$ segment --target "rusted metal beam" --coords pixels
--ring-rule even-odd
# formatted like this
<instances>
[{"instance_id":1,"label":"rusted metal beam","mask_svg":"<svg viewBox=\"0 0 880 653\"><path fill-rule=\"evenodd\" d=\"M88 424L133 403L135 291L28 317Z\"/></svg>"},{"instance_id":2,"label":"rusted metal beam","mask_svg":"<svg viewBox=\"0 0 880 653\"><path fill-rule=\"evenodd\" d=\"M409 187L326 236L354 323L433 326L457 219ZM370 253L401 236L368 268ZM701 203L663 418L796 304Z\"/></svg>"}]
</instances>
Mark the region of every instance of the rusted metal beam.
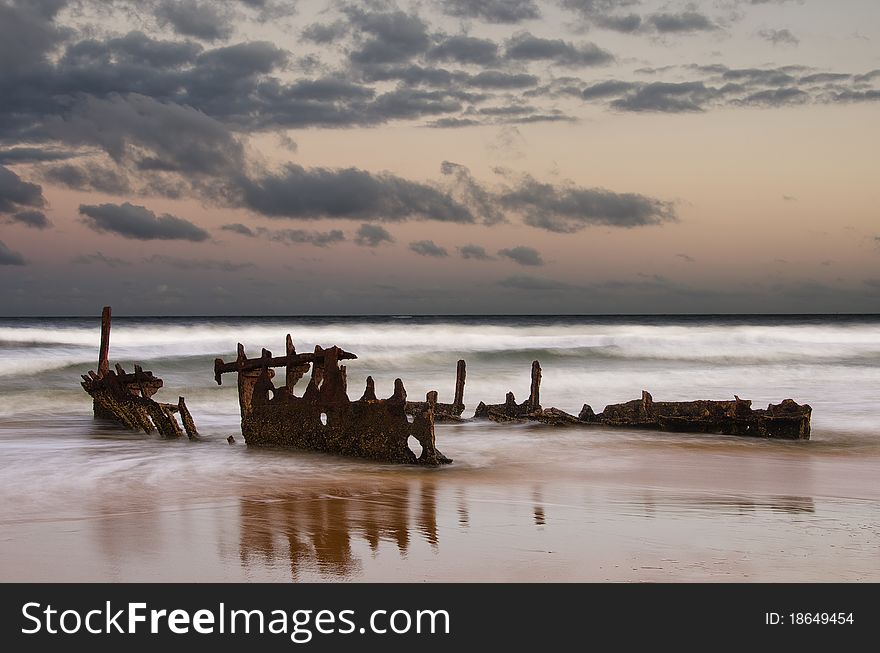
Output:
<instances>
[{"instance_id":1,"label":"rusted metal beam","mask_svg":"<svg viewBox=\"0 0 880 653\"><path fill-rule=\"evenodd\" d=\"M269 351L264 349L262 357L249 359L245 357L243 345L238 344L238 357L236 361L227 363L221 358L215 359L214 370L216 384L221 385L221 375L225 373L252 371L264 368L287 367L296 367L315 362L318 366L323 366L325 358L323 353L304 353L298 354L294 352L284 356L273 357ZM345 360L358 359L355 354L341 350L339 350L338 360Z\"/></svg>"}]
</instances>

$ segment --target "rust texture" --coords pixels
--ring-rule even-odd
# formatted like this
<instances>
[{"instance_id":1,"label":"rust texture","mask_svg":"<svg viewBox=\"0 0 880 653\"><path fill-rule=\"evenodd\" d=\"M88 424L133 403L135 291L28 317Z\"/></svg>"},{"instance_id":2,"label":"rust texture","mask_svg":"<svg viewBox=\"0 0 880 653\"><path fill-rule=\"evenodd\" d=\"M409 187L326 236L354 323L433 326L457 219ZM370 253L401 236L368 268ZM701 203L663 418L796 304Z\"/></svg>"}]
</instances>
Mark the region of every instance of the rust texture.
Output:
<instances>
[{"instance_id":1,"label":"rust texture","mask_svg":"<svg viewBox=\"0 0 880 653\"><path fill-rule=\"evenodd\" d=\"M377 398L373 378L367 376L365 389L360 399L352 402L347 395L347 368L338 361L356 359L355 355L335 346L325 349L317 345L312 353L297 353L289 334L286 340L286 356L275 357L265 348L259 358L246 358L243 345L239 344L237 360L227 363L220 359L215 360L215 380L220 384L224 373L237 372L242 434L247 445L291 447L390 462L436 466L452 462L436 448L434 427L437 408L437 392L428 392L424 402L408 402L403 382L396 378L392 395L385 399ZM273 382L276 367L285 367L285 384L276 388ZM311 376L301 397L294 395L294 387L311 370ZM417 457L407 444L411 436L420 443L421 453ZM464 369L461 365L461 384L463 389Z\"/></svg>"},{"instance_id":2,"label":"rust texture","mask_svg":"<svg viewBox=\"0 0 880 653\"><path fill-rule=\"evenodd\" d=\"M531 375L531 394L527 401L517 405L512 392L508 392L505 403L489 405L482 402L476 408L474 419L487 419L498 422L521 421L536 421L554 425L587 424L676 432L710 433L730 435L802 440L810 440L812 408L807 404L801 405L787 398L778 404L769 404L766 409L753 409L750 401L735 396L734 400L723 401L703 400L680 402L655 402L649 392L643 390L641 399L606 406L598 416L588 404L584 404L579 416L575 416L556 408L542 409L539 399L541 371L539 361L533 361Z\"/></svg>"},{"instance_id":3,"label":"rust texture","mask_svg":"<svg viewBox=\"0 0 880 653\"><path fill-rule=\"evenodd\" d=\"M93 399L93 411L96 419L111 419L132 430L142 430L148 434L155 432L166 438L179 438L185 432L191 440L199 438L196 426L183 397L179 397L177 404L159 403L151 398L163 385L162 379L156 377L149 371L145 371L138 365L134 365L134 373L127 373L118 362L111 370L109 360L109 344L111 320L111 310L109 306L102 311L101 339L97 371L89 371L87 375L83 375L81 385ZM183 427L178 423L175 413L179 413Z\"/></svg>"},{"instance_id":4,"label":"rust texture","mask_svg":"<svg viewBox=\"0 0 880 653\"><path fill-rule=\"evenodd\" d=\"M453 403L440 403L436 401L436 395L433 409L434 423L449 422L457 422L464 421L461 416L464 410L465 406L463 402L466 373L466 364L464 360L458 360L457 364L455 390ZM406 402L405 410L408 415L415 416L418 410L422 410L424 402Z\"/></svg>"},{"instance_id":5,"label":"rust texture","mask_svg":"<svg viewBox=\"0 0 880 653\"><path fill-rule=\"evenodd\" d=\"M474 419L490 419L497 422L510 421L531 418L536 419L543 412L540 403L540 386L542 375L539 361L533 361L531 372L531 381L529 398L521 404L517 404L513 392L508 392L504 403L488 405L481 401L475 410Z\"/></svg>"}]
</instances>

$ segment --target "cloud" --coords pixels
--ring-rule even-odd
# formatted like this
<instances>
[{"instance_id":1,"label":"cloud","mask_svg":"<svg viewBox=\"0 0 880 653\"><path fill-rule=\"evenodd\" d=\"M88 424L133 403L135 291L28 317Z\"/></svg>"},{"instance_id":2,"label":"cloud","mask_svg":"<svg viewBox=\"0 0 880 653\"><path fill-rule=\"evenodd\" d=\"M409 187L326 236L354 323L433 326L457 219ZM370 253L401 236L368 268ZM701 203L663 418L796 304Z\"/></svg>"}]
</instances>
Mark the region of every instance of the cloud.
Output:
<instances>
[{"instance_id":1,"label":"cloud","mask_svg":"<svg viewBox=\"0 0 880 653\"><path fill-rule=\"evenodd\" d=\"M102 264L112 268L125 267L132 266L131 262L115 257L108 257L99 251L92 254L85 254L79 255L71 259L71 263L81 265Z\"/></svg>"},{"instance_id":2,"label":"cloud","mask_svg":"<svg viewBox=\"0 0 880 653\"><path fill-rule=\"evenodd\" d=\"M238 263L225 260L183 258L161 255L154 255L145 259L144 262L150 264L158 264L162 266L169 266L183 270L206 270L226 272L233 272L248 268L254 267L254 264L249 262L242 263Z\"/></svg>"},{"instance_id":3,"label":"cloud","mask_svg":"<svg viewBox=\"0 0 880 653\"><path fill-rule=\"evenodd\" d=\"M194 0L166 0L159 3L156 9L156 16L161 24L169 24L179 34L211 41L230 38L232 31L231 16L227 13L223 13L214 2Z\"/></svg>"},{"instance_id":4,"label":"cloud","mask_svg":"<svg viewBox=\"0 0 880 653\"><path fill-rule=\"evenodd\" d=\"M80 205L79 213L84 216L84 223L93 230L102 233L113 233L130 239L143 240L183 240L197 242L206 240L210 237L207 232L189 221L169 214L158 215L144 207L131 204L127 202L122 204Z\"/></svg>"},{"instance_id":5,"label":"cloud","mask_svg":"<svg viewBox=\"0 0 880 653\"><path fill-rule=\"evenodd\" d=\"M498 60L498 46L494 41L462 35L446 38L429 50L426 55L429 60L442 61L450 61L463 64L473 64L486 66L496 64Z\"/></svg>"},{"instance_id":6,"label":"cloud","mask_svg":"<svg viewBox=\"0 0 880 653\"><path fill-rule=\"evenodd\" d=\"M472 244L467 244L457 248L462 259L487 261L495 259L486 252L485 248L481 246Z\"/></svg>"},{"instance_id":7,"label":"cloud","mask_svg":"<svg viewBox=\"0 0 880 653\"><path fill-rule=\"evenodd\" d=\"M95 191L115 195L123 195L131 192L132 188L128 177L125 172L113 165L103 165L93 162L88 162L80 165L70 164L61 164L44 169L43 174L46 181L80 191Z\"/></svg>"},{"instance_id":8,"label":"cloud","mask_svg":"<svg viewBox=\"0 0 880 653\"><path fill-rule=\"evenodd\" d=\"M634 89L638 87L637 83L614 80L610 80L591 85L582 91L582 97L585 99L605 98L611 96L617 96Z\"/></svg>"},{"instance_id":9,"label":"cloud","mask_svg":"<svg viewBox=\"0 0 880 653\"><path fill-rule=\"evenodd\" d=\"M249 237L255 237L257 234L249 227L241 223L234 223L230 224L221 225L220 229L226 231Z\"/></svg>"},{"instance_id":10,"label":"cloud","mask_svg":"<svg viewBox=\"0 0 880 653\"><path fill-rule=\"evenodd\" d=\"M515 247L502 249L497 252L500 257L507 258L523 266L544 266L544 261L539 252L534 248L523 246L517 246Z\"/></svg>"},{"instance_id":11,"label":"cloud","mask_svg":"<svg viewBox=\"0 0 880 653\"><path fill-rule=\"evenodd\" d=\"M538 85L539 80L536 76L525 73L509 73L493 70L488 70L469 77L466 83L470 86L485 89L516 89L525 88Z\"/></svg>"},{"instance_id":12,"label":"cloud","mask_svg":"<svg viewBox=\"0 0 880 653\"><path fill-rule=\"evenodd\" d=\"M394 239L390 233L384 228L378 225L366 224L361 225L356 234L354 241L357 245L368 247L376 247L384 242L393 243Z\"/></svg>"},{"instance_id":13,"label":"cloud","mask_svg":"<svg viewBox=\"0 0 880 653\"><path fill-rule=\"evenodd\" d=\"M654 82L639 86L631 93L611 102L612 107L621 110L639 112L643 111L652 112L669 112L674 113L703 111L706 103L718 96L717 89L708 87L702 82L682 82L678 83L662 82Z\"/></svg>"},{"instance_id":14,"label":"cloud","mask_svg":"<svg viewBox=\"0 0 880 653\"><path fill-rule=\"evenodd\" d=\"M52 224L42 211L34 210L25 210L15 213L6 215L3 219L7 222L20 224L28 227L42 230L50 227Z\"/></svg>"},{"instance_id":15,"label":"cloud","mask_svg":"<svg viewBox=\"0 0 880 653\"><path fill-rule=\"evenodd\" d=\"M704 31L713 31L720 28L705 15L694 11L685 11L678 13L660 13L654 14L648 17L647 22L660 33L684 33Z\"/></svg>"},{"instance_id":16,"label":"cloud","mask_svg":"<svg viewBox=\"0 0 880 653\"><path fill-rule=\"evenodd\" d=\"M76 152L52 148L30 147L16 147L10 149L0 150L0 166L7 164L27 164L61 160L71 158L78 155Z\"/></svg>"},{"instance_id":17,"label":"cloud","mask_svg":"<svg viewBox=\"0 0 880 653\"><path fill-rule=\"evenodd\" d=\"M89 97L81 100L65 118L51 121L49 128L51 135L68 143L97 146L104 150L114 162L138 171L177 172L189 175L219 175L241 167L243 163L243 150L240 144L221 123L192 108L168 102L161 102L143 95L131 94L124 96L114 95L104 99Z\"/></svg>"},{"instance_id":18,"label":"cloud","mask_svg":"<svg viewBox=\"0 0 880 653\"><path fill-rule=\"evenodd\" d=\"M349 30L348 25L342 21L337 21L330 23L313 23L304 28L301 33L302 38L317 44L328 44L339 40L346 36Z\"/></svg>"},{"instance_id":19,"label":"cloud","mask_svg":"<svg viewBox=\"0 0 880 653\"><path fill-rule=\"evenodd\" d=\"M769 107L775 107L789 105L803 104L809 99L809 95L805 92L796 88L781 88L756 92L739 101L746 104Z\"/></svg>"},{"instance_id":20,"label":"cloud","mask_svg":"<svg viewBox=\"0 0 880 653\"><path fill-rule=\"evenodd\" d=\"M800 41L789 29L765 29L759 31L758 34L761 38L775 45L784 45L797 46Z\"/></svg>"},{"instance_id":21,"label":"cloud","mask_svg":"<svg viewBox=\"0 0 880 653\"><path fill-rule=\"evenodd\" d=\"M409 249L422 256L436 257L440 258L448 256L448 252L445 248L434 243L433 240L424 240L420 241L412 242L409 245Z\"/></svg>"},{"instance_id":22,"label":"cloud","mask_svg":"<svg viewBox=\"0 0 880 653\"><path fill-rule=\"evenodd\" d=\"M643 28L644 24L642 17L637 14L632 13L623 15L599 15L593 19L597 26L614 31L630 34L638 32Z\"/></svg>"},{"instance_id":23,"label":"cloud","mask_svg":"<svg viewBox=\"0 0 880 653\"><path fill-rule=\"evenodd\" d=\"M441 174L454 179L452 194L462 205L469 207L472 213L479 217L484 224L495 224L506 221L500 207L496 195L474 179L467 167L448 161L443 161L441 165Z\"/></svg>"},{"instance_id":24,"label":"cloud","mask_svg":"<svg viewBox=\"0 0 880 653\"><path fill-rule=\"evenodd\" d=\"M308 219L335 218L396 222L412 219L424 219L458 223L472 223L476 220L470 209L456 200L447 193L425 184L411 181L389 173L372 173L356 168L335 169L325 168L307 168L289 163L279 173L269 174L253 179L245 178L240 180L241 192L240 205L270 217Z\"/></svg>"},{"instance_id":25,"label":"cloud","mask_svg":"<svg viewBox=\"0 0 880 653\"><path fill-rule=\"evenodd\" d=\"M54 24L55 14L63 7L64 2L35 2L15 1L0 3L0 72L5 74L20 73L39 66L45 62L48 54L60 43L67 34L66 30Z\"/></svg>"},{"instance_id":26,"label":"cloud","mask_svg":"<svg viewBox=\"0 0 880 653\"><path fill-rule=\"evenodd\" d=\"M296 229L268 230L258 227L257 234L263 236L272 241L279 242L286 244L310 244L319 247L326 247L346 240L344 232L340 230L332 230L325 232Z\"/></svg>"},{"instance_id":27,"label":"cloud","mask_svg":"<svg viewBox=\"0 0 880 653\"><path fill-rule=\"evenodd\" d=\"M460 18L473 18L496 24L512 24L540 18L541 14L539 9L534 0L440 0L441 9L448 15Z\"/></svg>"},{"instance_id":28,"label":"cloud","mask_svg":"<svg viewBox=\"0 0 880 653\"><path fill-rule=\"evenodd\" d=\"M548 39L536 37L527 32L515 36L506 43L505 56L509 59L516 61L527 61L548 60L560 65L568 66L597 65L607 63L613 60L613 56L593 43L584 43L578 46L560 39Z\"/></svg>"},{"instance_id":29,"label":"cloud","mask_svg":"<svg viewBox=\"0 0 880 653\"><path fill-rule=\"evenodd\" d=\"M349 54L351 61L360 64L367 64L397 62L405 61L414 56L425 52L430 44L426 24L418 15L405 13L399 10L385 12L377 11L364 11L351 5L347 10L348 20L357 34L369 35L358 48Z\"/></svg>"},{"instance_id":30,"label":"cloud","mask_svg":"<svg viewBox=\"0 0 880 653\"><path fill-rule=\"evenodd\" d=\"M8 247L3 241L0 241L0 265L17 266L22 266L27 264L24 258L21 254L10 249Z\"/></svg>"},{"instance_id":31,"label":"cloud","mask_svg":"<svg viewBox=\"0 0 880 653\"><path fill-rule=\"evenodd\" d=\"M604 189L581 187L569 182L561 185L555 185L539 181L526 174L516 185L501 192L499 199L502 205L524 215L526 224L553 232L572 233L591 225L601 225L626 228L661 224L677 219L672 203L635 193L618 193Z\"/></svg>"},{"instance_id":32,"label":"cloud","mask_svg":"<svg viewBox=\"0 0 880 653\"><path fill-rule=\"evenodd\" d=\"M682 253L680 253L675 255L678 259L679 258L688 263L695 263L696 259L693 257L689 255Z\"/></svg>"},{"instance_id":33,"label":"cloud","mask_svg":"<svg viewBox=\"0 0 880 653\"><path fill-rule=\"evenodd\" d=\"M513 275L497 282L499 286L510 289L528 291L552 292L556 291L573 290L575 287L569 284L549 279L524 275Z\"/></svg>"},{"instance_id":34,"label":"cloud","mask_svg":"<svg viewBox=\"0 0 880 653\"><path fill-rule=\"evenodd\" d=\"M45 202L40 185L22 180L15 172L4 166L0 165L0 213L10 213L18 211L24 208L40 208L44 206Z\"/></svg>"}]
</instances>

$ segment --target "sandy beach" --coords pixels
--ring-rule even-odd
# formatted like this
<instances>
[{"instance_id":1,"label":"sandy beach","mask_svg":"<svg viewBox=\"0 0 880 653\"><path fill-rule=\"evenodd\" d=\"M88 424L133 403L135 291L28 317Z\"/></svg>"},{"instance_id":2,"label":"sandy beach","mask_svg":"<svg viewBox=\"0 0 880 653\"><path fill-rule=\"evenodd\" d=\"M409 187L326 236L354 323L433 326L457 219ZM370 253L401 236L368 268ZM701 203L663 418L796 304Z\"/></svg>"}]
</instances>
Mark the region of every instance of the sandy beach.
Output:
<instances>
[{"instance_id":1,"label":"sandy beach","mask_svg":"<svg viewBox=\"0 0 880 653\"><path fill-rule=\"evenodd\" d=\"M89 439L61 447L46 442L39 452L45 465L68 464L70 476L12 480L9 431L3 430L5 478L2 488L0 575L4 581L299 581L859 581L880 579L876 472L880 459L860 453L858 444L828 454L819 443L744 441L726 438L479 425L438 427L448 455L468 462L437 470L385 466L315 454L253 450L219 441L188 444L120 436L114 429L81 423ZM112 478L94 477L91 470L105 467L107 458L114 459ZM25 438L43 426L24 424L15 427Z\"/></svg>"}]
</instances>

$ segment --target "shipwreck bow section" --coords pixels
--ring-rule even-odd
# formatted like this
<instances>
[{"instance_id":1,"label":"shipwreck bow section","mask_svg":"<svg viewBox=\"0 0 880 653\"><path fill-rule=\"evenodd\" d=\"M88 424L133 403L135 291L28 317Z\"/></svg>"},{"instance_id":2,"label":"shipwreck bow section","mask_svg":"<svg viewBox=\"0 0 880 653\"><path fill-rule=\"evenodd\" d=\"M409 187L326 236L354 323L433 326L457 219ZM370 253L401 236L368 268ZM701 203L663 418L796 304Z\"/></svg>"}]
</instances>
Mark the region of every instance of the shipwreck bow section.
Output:
<instances>
[{"instance_id":1,"label":"shipwreck bow section","mask_svg":"<svg viewBox=\"0 0 880 653\"><path fill-rule=\"evenodd\" d=\"M131 430L142 430L149 435L155 432L166 438L180 438L184 431L191 440L199 439L197 429L183 397L179 397L177 404L160 403L151 398L163 385L163 380L144 370L138 365L134 365L134 373L127 373L118 362L111 371L109 360L109 349L111 318L111 309L108 305L102 311L101 338L97 372L90 370L87 375L82 375L82 387L93 398L93 411L96 419L111 419ZM183 426L183 430L174 415L179 413Z\"/></svg>"},{"instance_id":2,"label":"shipwreck bow section","mask_svg":"<svg viewBox=\"0 0 880 653\"><path fill-rule=\"evenodd\" d=\"M215 360L215 381L220 384L224 373L237 373L242 433L248 445L291 447L395 463L437 466L452 462L436 448L434 426L438 394L434 391L427 393L425 402L407 402L403 381L395 379L393 395L385 399L377 398L372 377L367 377L365 391L359 400L351 401L347 394L346 367L339 361L357 359L356 355L335 346L325 349L317 345L313 353L297 353L289 334L286 340L286 355L275 357L265 348L259 358L247 358L243 345L239 343L237 360L227 363L220 359ZM302 396L294 395L294 387L311 370L311 375ZM285 384L276 388L273 382L276 368L285 368ZM407 444L411 435L422 446L418 457Z\"/></svg>"}]
</instances>

